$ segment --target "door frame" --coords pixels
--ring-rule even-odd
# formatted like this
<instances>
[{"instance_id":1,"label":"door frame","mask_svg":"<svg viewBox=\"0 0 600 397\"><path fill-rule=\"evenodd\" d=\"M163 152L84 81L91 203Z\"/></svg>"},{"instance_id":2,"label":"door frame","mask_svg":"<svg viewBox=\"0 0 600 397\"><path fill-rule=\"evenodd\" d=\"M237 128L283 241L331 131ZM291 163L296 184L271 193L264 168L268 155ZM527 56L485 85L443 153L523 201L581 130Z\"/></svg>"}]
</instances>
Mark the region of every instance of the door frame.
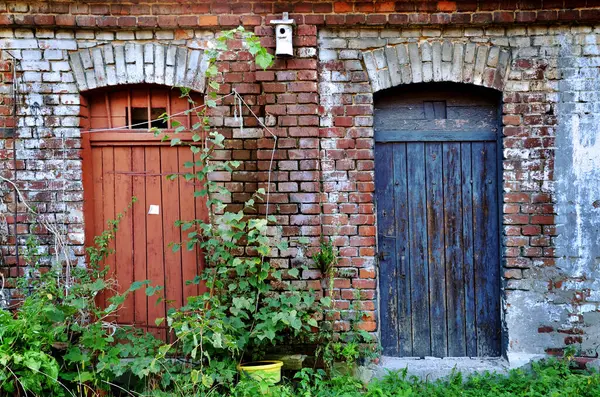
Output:
<instances>
[{"instance_id":1,"label":"door frame","mask_svg":"<svg viewBox=\"0 0 600 397\"><path fill-rule=\"evenodd\" d=\"M504 92L489 88L490 92L494 91L498 94L497 113L497 130L494 141L496 144L496 157L497 167L496 174L498 209L498 228L497 232L498 238L498 251L499 255L498 262L499 268L498 287L500 302L499 306L500 332L500 357L507 359L508 341L508 330L505 318L505 312L503 309L503 304L506 300L506 292L503 287L504 283L503 271L506 263L506 257L504 251L505 244L504 227L504 182L503 184L504 158L503 153L504 125L502 120L504 99ZM374 195L376 227L375 240L376 247L375 252L377 264L376 268L377 286L377 320L379 325L377 331L379 341L381 341L382 321L381 310L380 269L379 257L380 253L377 212L377 194ZM396 136L404 136L404 140L397 139L386 141L378 141L377 135L386 133L386 131L377 131L373 126L373 150L378 142L428 142L421 139L415 139L401 133ZM373 108L373 117L375 114L375 105ZM475 136L470 133L463 136ZM436 131L430 131L430 133L435 135ZM428 84L444 84L445 82ZM402 85L393 88L403 87L407 85ZM456 84L464 86L468 84ZM376 169L374 165L374 173Z\"/></svg>"}]
</instances>

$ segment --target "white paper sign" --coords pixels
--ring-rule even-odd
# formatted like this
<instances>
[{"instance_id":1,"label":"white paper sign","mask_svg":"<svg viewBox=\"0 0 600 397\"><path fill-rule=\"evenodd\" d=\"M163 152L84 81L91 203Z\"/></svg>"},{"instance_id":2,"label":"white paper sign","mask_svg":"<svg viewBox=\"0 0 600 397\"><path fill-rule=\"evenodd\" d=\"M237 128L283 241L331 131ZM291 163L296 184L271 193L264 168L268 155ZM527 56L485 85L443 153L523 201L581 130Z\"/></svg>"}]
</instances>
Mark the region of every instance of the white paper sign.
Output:
<instances>
[{"instance_id":1,"label":"white paper sign","mask_svg":"<svg viewBox=\"0 0 600 397\"><path fill-rule=\"evenodd\" d=\"M150 205L149 208L148 214L151 215L157 215L160 213L160 209L159 205Z\"/></svg>"}]
</instances>

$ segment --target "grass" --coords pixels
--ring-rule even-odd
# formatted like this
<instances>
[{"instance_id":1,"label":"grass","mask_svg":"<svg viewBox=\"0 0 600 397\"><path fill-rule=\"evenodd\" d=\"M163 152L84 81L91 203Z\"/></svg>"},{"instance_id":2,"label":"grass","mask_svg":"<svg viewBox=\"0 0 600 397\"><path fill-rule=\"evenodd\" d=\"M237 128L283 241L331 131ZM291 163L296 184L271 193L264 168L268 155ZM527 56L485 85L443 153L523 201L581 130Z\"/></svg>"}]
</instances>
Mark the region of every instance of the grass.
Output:
<instances>
[{"instance_id":1,"label":"grass","mask_svg":"<svg viewBox=\"0 0 600 397\"><path fill-rule=\"evenodd\" d=\"M600 373L592 371L576 371L572 369L568 360L559 360L551 359L532 364L531 370L520 369L512 370L507 374L484 373L465 376L458 372L443 380L428 381L408 376L406 370L402 371L390 372L382 378L374 380L365 387L359 380L348 377L334 377L328 380L322 371L302 370L295 379L269 389L268 395L280 397L440 397L588 397L600 397ZM257 395L252 393L250 382L241 382L232 391L231 396L238 397Z\"/></svg>"}]
</instances>

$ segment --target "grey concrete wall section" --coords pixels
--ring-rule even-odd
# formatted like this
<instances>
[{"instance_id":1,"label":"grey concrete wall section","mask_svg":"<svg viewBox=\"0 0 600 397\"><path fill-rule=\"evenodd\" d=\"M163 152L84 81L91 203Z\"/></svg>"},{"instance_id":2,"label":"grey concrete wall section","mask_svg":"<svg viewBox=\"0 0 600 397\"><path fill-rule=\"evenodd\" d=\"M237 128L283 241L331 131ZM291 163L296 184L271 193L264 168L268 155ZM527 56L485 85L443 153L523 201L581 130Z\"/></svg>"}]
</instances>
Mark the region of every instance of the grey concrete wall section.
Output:
<instances>
[{"instance_id":1,"label":"grey concrete wall section","mask_svg":"<svg viewBox=\"0 0 600 397\"><path fill-rule=\"evenodd\" d=\"M571 302L571 318L582 320L587 329L582 346L586 350L593 352L600 348L600 315L598 311L600 303L600 68L600 49L596 35L587 35L582 46L574 46L569 37L562 36L559 66L561 72L560 95L558 106L558 127L556 135L555 170L556 189L555 193L557 216L556 221L558 234L555 243L557 257L557 268L566 276L580 281L573 281L570 289L571 296L564 296L565 301Z\"/></svg>"}]
</instances>

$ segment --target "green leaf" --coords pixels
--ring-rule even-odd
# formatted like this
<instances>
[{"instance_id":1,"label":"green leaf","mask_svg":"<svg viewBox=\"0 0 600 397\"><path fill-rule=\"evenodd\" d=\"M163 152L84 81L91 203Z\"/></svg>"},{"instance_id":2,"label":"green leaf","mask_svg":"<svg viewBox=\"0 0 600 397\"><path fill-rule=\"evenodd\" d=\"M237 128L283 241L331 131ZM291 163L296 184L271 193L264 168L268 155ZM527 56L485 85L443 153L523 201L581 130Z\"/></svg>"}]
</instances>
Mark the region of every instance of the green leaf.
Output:
<instances>
[{"instance_id":1,"label":"green leaf","mask_svg":"<svg viewBox=\"0 0 600 397\"><path fill-rule=\"evenodd\" d=\"M147 296L152 296L157 292L161 290L162 290L163 287L159 286L152 287L150 286L146 288L145 292Z\"/></svg>"},{"instance_id":2,"label":"green leaf","mask_svg":"<svg viewBox=\"0 0 600 397\"><path fill-rule=\"evenodd\" d=\"M37 352L26 352L24 356L23 364L28 368L34 371L34 372L38 372L40 370L42 363L42 359L48 357L43 357L46 355L45 354Z\"/></svg>"},{"instance_id":3,"label":"green leaf","mask_svg":"<svg viewBox=\"0 0 600 397\"><path fill-rule=\"evenodd\" d=\"M260 52L256 54L255 61L257 65L258 66L264 70L266 69L272 64L273 60L273 55L269 54L266 50Z\"/></svg>"},{"instance_id":4,"label":"green leaf","mask_svg":"<svg viewBox=\"0 0 600 397\"><path fill-rule=\"evenodd\" d=\"M129 289L131 292L135 291L145 286L150 284L150 280L144 280L142 281L137 281L132 283Z\"/></svg>"},{"instance_id":5,"label":"green leaf","mask_svg":"<svg viewBox=\"0 0 600 397\"><path fill-rule=\"evenodd\" d=\"M288 275L290 275L292 277L297 278L299 274L299 270L296 268L292 268L288 270Z\"/></svg>"},{"instance_id":6,"label":"green leaf","mask_svg":"<svg viewBox=\"0 0 600 397\"><path fill-rule=\"evenodd\" d=\"M331 298L329 297L323 297L320 299L320 303L325 306L328 307L330 307L332 302Z\"/></svg>"},{"instance_id":7,"label":"green leaf","mask_svg":"<svg viewBox=\"0 0 600 397\"><path fill-rule=\"evenodd\" d=\"M49 320L56 323L62 322L65 318L65 314L55 306L51 305L53 306L45 306L43 310Z\"/></svg>"},{"instance_id":8,"label":"green leaf","mask_svg":"<svg viewBox=\"0 0 600 397\"><path fill-rule=\"evenodd\" d=\"M72 347L72 349L71 347L65 356L64 354L64 358L66 361L75 362L81 362L83 361L85 357L82 353L79 347Z\"/></svg>"},{"instance_id":9,"label":"green leaf","mask_svg":"<svg viewBox=\"0 0 600 397\"><path fill-rule=\"evenodd\" d=\"M163 356L170 350L172 346L168 344L162 346L160 346L158 350L159 354Z\"/></svg>"}]
</instances>

